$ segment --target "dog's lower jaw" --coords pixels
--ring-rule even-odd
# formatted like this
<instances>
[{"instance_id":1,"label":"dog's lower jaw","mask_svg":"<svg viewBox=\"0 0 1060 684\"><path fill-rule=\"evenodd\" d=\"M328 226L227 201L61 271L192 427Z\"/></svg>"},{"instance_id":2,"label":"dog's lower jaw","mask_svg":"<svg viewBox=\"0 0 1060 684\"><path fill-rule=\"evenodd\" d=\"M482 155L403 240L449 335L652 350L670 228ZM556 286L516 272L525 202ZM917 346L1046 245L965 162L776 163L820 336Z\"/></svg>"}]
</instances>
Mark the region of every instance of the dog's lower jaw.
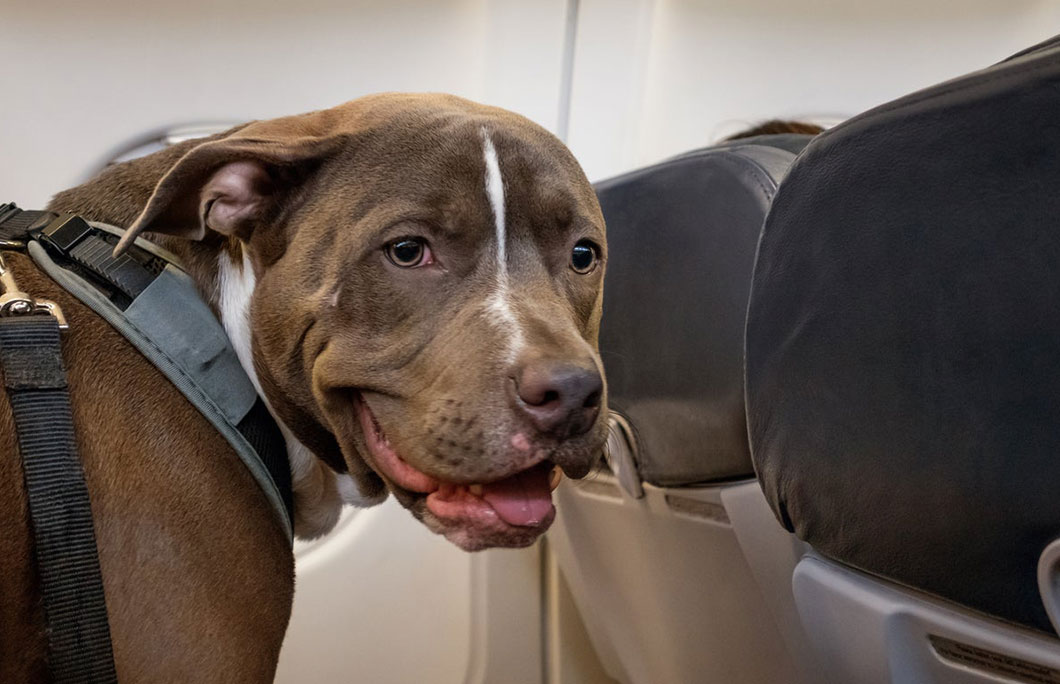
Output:
<instances>
[{"instance_id":1,"label":"dog's lower jaw","mask_svg":"<svg viewBox=\"0 0 1060 684\"><path fill-rule=\"evenodd\" d=\"M448 524L437 517L427 508L425 498L409 502L406 506L414 516L433 532L444 537L451 543L467 552L475 552L495 548L522 548L533 545L551 525L555 517L555 510L551 511L538 527L512 528L494 535L475 533L465 528Z\"/></svg>"}]
</instances>

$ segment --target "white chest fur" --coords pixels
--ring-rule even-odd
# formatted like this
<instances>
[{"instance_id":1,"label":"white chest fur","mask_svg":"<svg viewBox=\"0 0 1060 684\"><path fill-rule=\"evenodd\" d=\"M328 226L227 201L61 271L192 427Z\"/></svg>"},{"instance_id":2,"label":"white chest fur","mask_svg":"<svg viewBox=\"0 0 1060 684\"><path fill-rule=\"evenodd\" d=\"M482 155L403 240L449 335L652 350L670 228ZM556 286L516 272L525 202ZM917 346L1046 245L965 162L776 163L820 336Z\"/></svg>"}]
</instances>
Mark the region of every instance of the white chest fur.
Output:
<instances>
[{"instance_id":1,"label":"white chest fur","mask_svg":"<svg viewBox=\"0 0 1060 684\"><path fill-rule=\"evenodd\" d=\"M335 473L300 442L276 415L268 399L263 392L253 363L252 336L249 321L249 309L255 286L255 277L252 265L244 249L242 262L236 262L224 251L218 257L218 305L222 324L233 346L241 365L277 422L285 439L291 471L295 513L294 530L297 537L304 538L318 537L330 531L338 520L343 503L360 506L372 505L379 502L366 500L360 495L350 476Z\"/></svg>"}]
</instances>

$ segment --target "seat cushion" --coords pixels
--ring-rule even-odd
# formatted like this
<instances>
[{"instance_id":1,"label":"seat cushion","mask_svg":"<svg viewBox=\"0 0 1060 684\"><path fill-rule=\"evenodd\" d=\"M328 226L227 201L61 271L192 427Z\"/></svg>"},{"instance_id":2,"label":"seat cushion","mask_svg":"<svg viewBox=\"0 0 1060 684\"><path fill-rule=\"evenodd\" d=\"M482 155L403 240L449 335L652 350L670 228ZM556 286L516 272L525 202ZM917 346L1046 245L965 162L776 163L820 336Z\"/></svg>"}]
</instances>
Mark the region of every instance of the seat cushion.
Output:
<instances>
[{"instance_id":1,"label":"seat cushion","mask_svg":"<svg viewBox=\"0 0 1060 684\"><path fill-rule=\"evenodd\" d=\"M746 342L748 420L753 459L766 494L780 521L828 557L1004 619L1052 631L1037 592L1036 563L1044 545L1060 535L1060 247L1060 43L1054 39L1005 62L878 107L817 137L795 163L773 203L762 237L749 307Z\"/></svg>"},{"instance_id":2,"label":"seat cushion","mask_svg":"<svg viewBox=\"0 0 1060 684\"><path fill-rule=\"evenodd\" d=\"M638 443L638 469L643 479L658 486L683 485L752 475L743 405L743 326L756 245L764 216L779 181L795 156L781 147L752 140L701 150L598 184L597 189L608 228L609 256L600 347L607 374L610 406L630 420Z\"/></svg>"}]
</instances>

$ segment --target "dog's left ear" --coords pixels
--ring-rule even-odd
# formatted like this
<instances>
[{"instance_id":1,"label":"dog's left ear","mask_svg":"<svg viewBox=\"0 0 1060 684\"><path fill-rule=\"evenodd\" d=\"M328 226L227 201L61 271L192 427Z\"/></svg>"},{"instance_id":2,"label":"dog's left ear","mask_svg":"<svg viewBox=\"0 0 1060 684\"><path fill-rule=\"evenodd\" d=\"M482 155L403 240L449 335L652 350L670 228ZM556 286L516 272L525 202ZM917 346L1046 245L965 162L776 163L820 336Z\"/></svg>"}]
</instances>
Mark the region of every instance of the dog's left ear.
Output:
<instances>
[{"instance_id":1,"label":"dog's left ear","mask_svg":"<svg viewBox=\"0 0 1060 684\"><path fill-rule=\"evenodd\" d=\"M201 240L210 230L226 235L247 238L255 226L267 220L282 204L313 166L330 154L340 144L337 136L315 137L244 137L242 130L233 137L204 143L192 149L162 177L141 214L127 230L115 249L115 256L124 252L141 232L159 233Z\"/></svg>"}]
</instances>

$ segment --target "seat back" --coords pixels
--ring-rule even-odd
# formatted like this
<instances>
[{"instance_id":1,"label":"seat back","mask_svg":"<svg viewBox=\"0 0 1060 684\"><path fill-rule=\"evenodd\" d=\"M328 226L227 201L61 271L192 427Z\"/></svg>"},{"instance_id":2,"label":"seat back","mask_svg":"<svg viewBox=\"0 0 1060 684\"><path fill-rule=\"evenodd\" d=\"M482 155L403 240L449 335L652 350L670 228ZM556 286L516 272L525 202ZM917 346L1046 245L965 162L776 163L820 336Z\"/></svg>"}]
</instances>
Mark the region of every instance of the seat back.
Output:
<instances>
[{"instance_id":1,"label":"seat back","mask_svg":"<svg viewBox=\"0 0 1060 684\"><path fill-rule=\"evenodd\" d=\"M1037 560L1045 545L1060 535L1060 500L1051 484L1060 477L1060 229L1060 45L1055 44L865 113L817 138L793 169L769 216L761 244L747 329L748 402L755 460L767 494L781 520L826 555L997 616L1052 632L1034 580Z\"/></svg>"},{"instance_id":2,"label":"seat back","mask_svg":"<svg viewBox=\"0 0 1060 684\"><path fill-rule=\"evenodd\" d=\"M856 117L816 138L791 169L768 214L757 257L746 331L747 408L752 457L766 495L778 519L823 556L800 564L794 583L800 614L834 664L860 653L843 672L852 677L874 647L882 675L897 681L982 681L982 677L1041 671L1060 677L1060 646L1039 591L1039 562L1049 543L1060 537L1060 501L1054 484L1060 477L1060 229L1060 40L1053 39L1000 64L905 97ZM1043 586L1055 586L1056 560L1051 555ZM851 623L863 626L858 636L843 633ZM889 681L860 673L858 682Z\"/></svg>"},{"instance_id":3,"label":"seat back","mask_svg":"<svg viewBox=\"0 0 1060 684\"><path fill-rule=\"evenodd\" d=\"M597 184L597 192L608 228L609 258L599 347L608 377L609 402L612 410L627 418L635 433L637 468L642 480L660 486L686 485L753 476L746 434L743 394L743 328L755 252L761 225L778 183L794 157L783 145L805 144L809 136L763 136L694 152Z\"/></svg>"},{"instance_id":4,"label":"seat back","mask_svg":"<svg viewBox=\"0 0 1060 684\"><path fill-rule=\"evenodd\" d=\"M608 229L609 256L600 344L615 419L609 444L609 468L557 490L559 514L548 539L607 673L625 684L669 682L811 682L789 583L800 550L791 536L775 523L753 474L747 445L743 397L743 329L754 256L762 221L778 184L795 155L784 147L805 143L809 137L771 136L700 150L599 184L597 188Z\"/></svg>"}]
</instances>

